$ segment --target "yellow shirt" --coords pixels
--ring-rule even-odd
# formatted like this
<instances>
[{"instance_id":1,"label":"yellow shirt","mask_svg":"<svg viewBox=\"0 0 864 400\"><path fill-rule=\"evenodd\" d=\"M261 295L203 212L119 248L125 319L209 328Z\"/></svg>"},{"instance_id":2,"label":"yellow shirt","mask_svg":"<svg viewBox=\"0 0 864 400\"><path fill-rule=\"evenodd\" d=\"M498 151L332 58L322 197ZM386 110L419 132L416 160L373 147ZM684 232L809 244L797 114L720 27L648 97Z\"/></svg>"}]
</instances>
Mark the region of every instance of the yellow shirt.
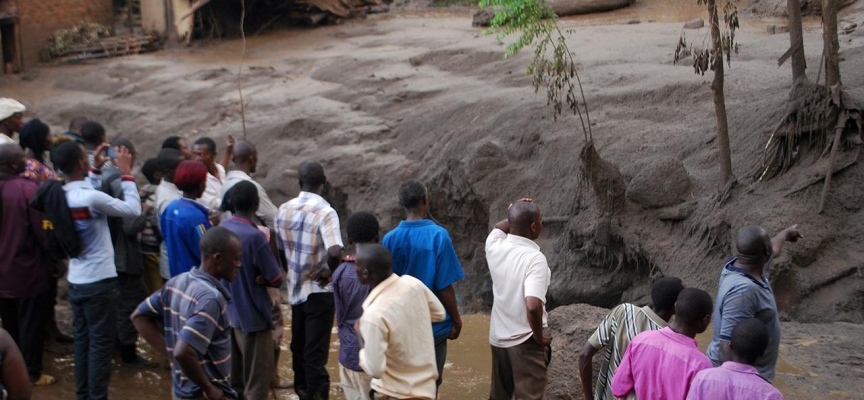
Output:
<instances>
[{"instance_id":1,"label":"yellow shirt","mask_svg":"<svg viewBox=\"0 0 864 400\"><path fill-rule=\"evenodd\" d=\"M431 324L445 319L445 309L435 295L420 281L408 275L400 277L394 274L371 290L363 305L364 312L360 320L360 332L364 346L359 352L360 367L373 378L371 386L376 392L396 398L434 399L436 395L436 381L438 377Z\"/></svg>"}]
</instances>

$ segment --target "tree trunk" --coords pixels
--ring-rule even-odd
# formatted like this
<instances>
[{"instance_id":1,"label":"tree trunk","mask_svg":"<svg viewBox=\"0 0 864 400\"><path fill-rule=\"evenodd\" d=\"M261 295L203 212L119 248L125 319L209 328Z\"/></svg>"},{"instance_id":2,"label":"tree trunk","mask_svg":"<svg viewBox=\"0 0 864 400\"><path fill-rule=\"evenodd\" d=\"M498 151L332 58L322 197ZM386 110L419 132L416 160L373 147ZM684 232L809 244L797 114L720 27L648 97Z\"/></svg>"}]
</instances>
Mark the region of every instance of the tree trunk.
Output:
<instances>
[{"instance_id":1,"label":"tree trunk","mask_svg":"<svg viewBox=\"0 0 864 400\"><path fill-rule=\"evenodd\" d=\"M837 26L837 4L836 0L823 0L822 20L823 30L823 37L825 52L826 86L831 87L840 83L839 56L839 46Z\"/></svg>"},{"instance_id":2,"label":"tree trunk","mask_svg":"<svg viewBox=\"0 0 864 400\"><path fill-rule=\"evenodd\" d=\"M721 187L725 187L732 177L731 154L728 129L724 90L724 61L721 36L720 31L716 0L707 0L712 46L714 77L712 85L713 98L714 102L717 121L717 130L719 158L721 173Z\"/></svg>"},{"instance_id":3,"label":"tree trunk","mask_svg":"<svg viewBox=\"0 0 864 400\"><path fill-rule=\"evenodd\" d=\"M802 78L806 78L806 65L805 54L803 44L803 33L800 0L787 0L788 23L790 39L790 48L794 48L791 58L791 62L793 78L793 84Z\"/></svg>"}]
</instances>

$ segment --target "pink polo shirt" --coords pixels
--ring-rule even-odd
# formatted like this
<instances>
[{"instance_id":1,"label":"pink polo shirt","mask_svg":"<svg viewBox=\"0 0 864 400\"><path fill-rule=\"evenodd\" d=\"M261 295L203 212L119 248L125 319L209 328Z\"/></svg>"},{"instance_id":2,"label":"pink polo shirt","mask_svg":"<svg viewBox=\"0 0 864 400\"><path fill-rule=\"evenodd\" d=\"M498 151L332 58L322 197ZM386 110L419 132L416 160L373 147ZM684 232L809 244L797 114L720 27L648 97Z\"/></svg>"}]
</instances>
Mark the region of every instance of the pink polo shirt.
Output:
<instances>
[{"instance_id":1,"label":"pink polo shirt","mask_svg":"<svg viewBox=\"0 0 864 400\"><path fill-rule=\"evenodd\" d=\"M759 373L754 366L729 361L716 368L707 369L698 373L693 380L687 398L689 400L700 400L704 399L719 400L784 400L779 390L760 377Z\"/></svg>"},{"instance_id":2,"label":"pink polo shirt","mask_svg":"<svg viewBox=\"0 0 864 400\"><path fill-rule=\"evenodd\" d=\"M710 360L700 352L694 339L677 333L667 327L660 330L643 332L632 339L612 381L612 392L615 397L625 398L634 389L638 400L685 400L692 380L699 371L713 367Z\"/></svg>"}]
</instances>

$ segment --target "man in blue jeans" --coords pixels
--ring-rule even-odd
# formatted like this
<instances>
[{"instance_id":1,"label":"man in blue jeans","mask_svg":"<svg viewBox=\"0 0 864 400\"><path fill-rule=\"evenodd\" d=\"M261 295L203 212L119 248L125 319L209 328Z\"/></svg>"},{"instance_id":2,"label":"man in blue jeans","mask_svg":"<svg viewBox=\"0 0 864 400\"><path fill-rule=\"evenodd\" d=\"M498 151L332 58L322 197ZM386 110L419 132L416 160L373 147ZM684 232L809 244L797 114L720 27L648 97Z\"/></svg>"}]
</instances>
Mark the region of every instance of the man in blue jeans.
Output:
<instances>
[{"instance_id":1,"label":"man in blue jeans","mask_svg":"<svg viewBox=\"0 0 864 400\"><path fill-rule=\"evenodd\" d=\"M428 193L426 186L418 180L410 180L401 184L398 191L400 205L406 209L407 218L385 236L382 244L389 249L393 256L393 272L400 276L407 274L420 280L436 295L443 305L447 313L445 320L432 324L435 346L435 352L438 374L437 387L443 382L443 367L446 360L447 340L456 340L461 333L462 321L458 310L453 283L464 278L464 274L447 229L437 225L434 221L426 219L429 210Z\"/></svg>"},{"instance_id":2,"label":"man in blue jeans","mask_svg":"<svg viewBox=\"0 0 864 400\"><path fill-rule=\"evenodd\" d=\"M74 352L76 395L78 400L98 400L107 399L107 392L111 371L111 360L116 328L116 305L119 293L113 247L106 217L135 217L141 214L141 204L135 180L131 175L132 155L126 147L116 148L116 166L120 170L124 200L114 198L94 188L101 186L100 171L93 169L88 176L89 164L87 154L78 143L66 142L54 149L55 165L64 173L66 182L63 188L81 245L81 253L70 260L68 278L69 286L68 299L72 307L75 332ZM99 168L107 160L103 155L109 146L103 143L94 151L94 167Z\"/></svg>"}]
</instances>

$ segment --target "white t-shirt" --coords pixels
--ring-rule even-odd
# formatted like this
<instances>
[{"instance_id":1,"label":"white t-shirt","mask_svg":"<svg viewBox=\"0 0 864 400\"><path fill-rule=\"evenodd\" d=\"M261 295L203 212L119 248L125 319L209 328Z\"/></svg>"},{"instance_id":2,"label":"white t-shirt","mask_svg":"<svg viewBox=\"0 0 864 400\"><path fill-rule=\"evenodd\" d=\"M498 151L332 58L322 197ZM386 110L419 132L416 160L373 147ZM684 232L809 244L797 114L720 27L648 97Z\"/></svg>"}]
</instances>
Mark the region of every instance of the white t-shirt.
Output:
<instances>
[{"instance_id":1,"label":"white t-shirt","mask_svg":"<svg viewBox=\"0 0 864 400\"><path fill-rule=\"evenodd\" d=\"M208 173L206 182L207 182L206 190L198 201L207 207L212 211L220 208L222 201L222 188L225 178L226 173L224 167L220 164L216 164L218 175L218 177Z\"/></svg>"},{"instance_id":2,"label":"white t-shirt","mask_svg":"<svg viewBox=\"0 0 864 400\"><path fill-rule=\"evenodd\" d=\"M519 236L509 235L498 229L494 229L487 238L485 250L493 286L494 301L490 325L490 344L495 347L508 348L521 344L533 334L528 321L525 299L530 296L538 298L544 303L543 326L547 327L547 314L545 308L547 290L550 283L551 272L548 266L547 260L536 243L529 239Z\"/></svg>"}]
</instances>

